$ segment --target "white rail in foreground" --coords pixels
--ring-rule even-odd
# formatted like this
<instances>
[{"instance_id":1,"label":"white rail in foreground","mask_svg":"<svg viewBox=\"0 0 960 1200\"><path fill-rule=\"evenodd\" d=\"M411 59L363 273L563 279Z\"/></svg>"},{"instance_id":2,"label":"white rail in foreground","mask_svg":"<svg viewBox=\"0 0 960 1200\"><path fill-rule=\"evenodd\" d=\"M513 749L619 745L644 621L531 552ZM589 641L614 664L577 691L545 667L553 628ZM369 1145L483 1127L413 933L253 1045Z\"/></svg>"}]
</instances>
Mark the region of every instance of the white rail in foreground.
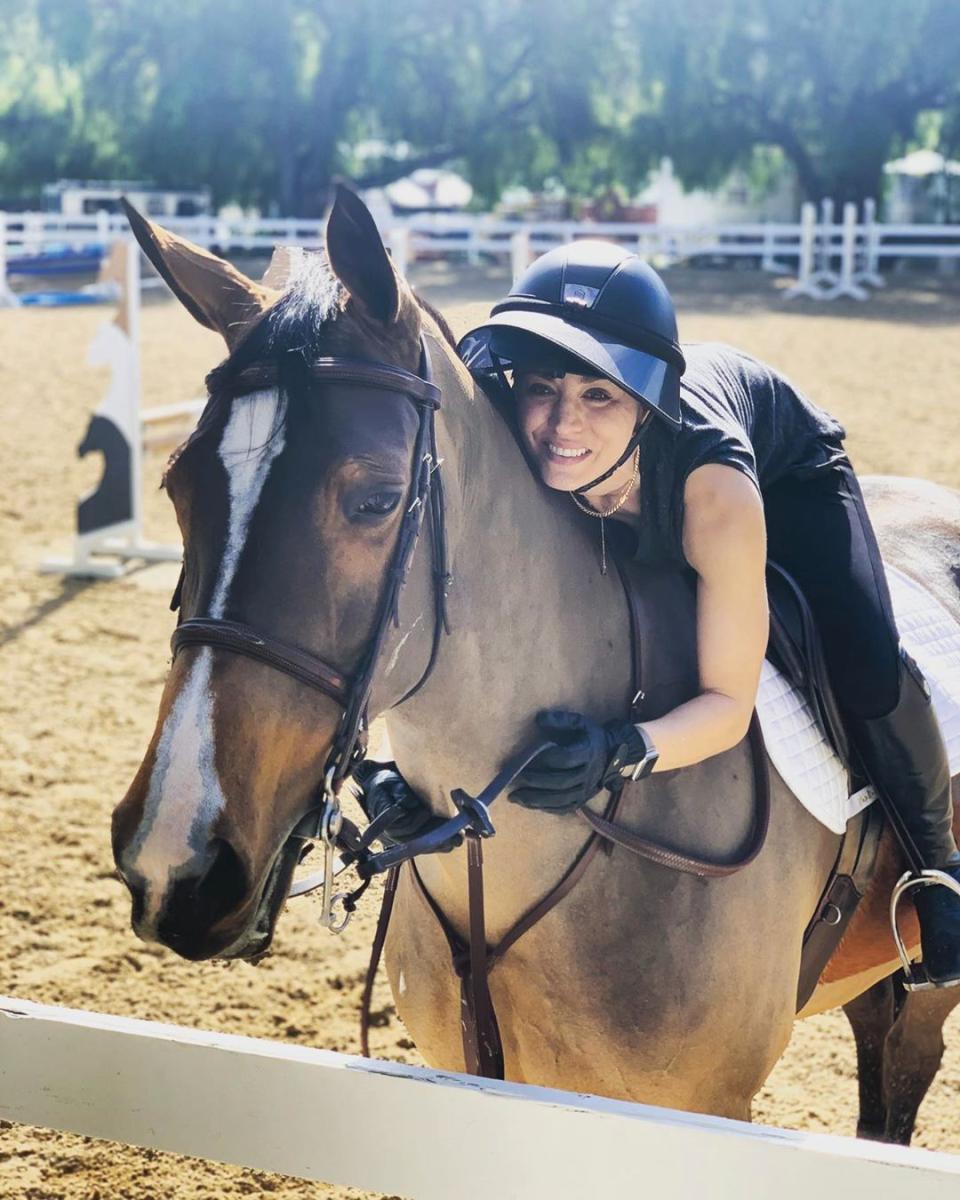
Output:
<instances>
[{"instance_id":1,"label":"white rail in foreground","mask_svg":"<svg viewBox=\"0 0 960 1200\"><path fill-rule=\"evenodd\" d=\"M593 1097L504 1083L269 1042L0 998L0 1118L296 1176L429 1200L509 1198L564 1200L596 1195L798 1200L826 1194L956 1200L960 1186L960 1157L759 1127Z\"/></svg>"}]
</instances>

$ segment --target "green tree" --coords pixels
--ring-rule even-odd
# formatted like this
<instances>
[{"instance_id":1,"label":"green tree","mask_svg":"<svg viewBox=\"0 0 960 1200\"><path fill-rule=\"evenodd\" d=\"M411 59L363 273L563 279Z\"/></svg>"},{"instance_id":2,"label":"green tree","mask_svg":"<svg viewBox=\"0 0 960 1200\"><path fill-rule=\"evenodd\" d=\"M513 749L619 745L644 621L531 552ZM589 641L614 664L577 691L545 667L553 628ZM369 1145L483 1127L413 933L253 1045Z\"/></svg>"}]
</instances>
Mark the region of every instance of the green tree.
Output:
<instances>
[{"instance_id":1,"label":"green tree","mask_svg":"<svg viewBox=\"0 0 960 1200\"><path fill-rule=\"evenodd\" d=\"M103 160L109 161L109 150L102 145L97 122L87 119L81 70L57 53L55 36L46 28L38 5L21 5L12 0L0 0L0 27L5 32L0 47L0 194L15 196L24 189L64 174L76 173ZM76 21L63 20L56 34L65 40L77 36L82 28L82 13L77 6Z\"/></svg>"},{"instance_id":2,"label":"green tree","mask_svg":"<svg viewBox=\"0 0 960 1200\"><path fill-rule=\"evenodd\" d=\"M263 4L252 0L182 0L175 8L126 0L0 0L19 15L4 52L10 86L0 93L0 152L6 187L31 187L62 174L140 177L165 185L205 184L219 203L231 199L307 216L322 211L332 178L348 173L362 186L383 185L419 166L458 160L488 197L516 178L538 180L575 171L593 157L604 131L594 114L596 87L590 72L591 52L602 39L581 36L591 16L586 0L572 0L564 10L544 0L490 0L455 7L446 0L412 0L398 9L388 0L354 0L348 9L332 0L273 0L266 21ZM356 157L354 146L374 139L385 148L377 160Z\"/></svg>"},{"instance_id":3,"label":"green tree","mask_svg":"<svg viewBox=\"0 0 960 1200\"><path fill-rule=\"evenodd\" d=\"M858 200L880 194L883 164L912 137L921 112L958 104L957 50L960 45L960 6L952 0L777 0L690 0L666 7L643 0L624 0L627 19L623 44L641 66L646 92L624 145L634 168L641 169L662 153L670 154L685 183L710 185L736 165L747 164L756 145L778 146L794 167L803 193L812 200L831 194L837 201Z\"/></svg>"},{"instance_id":4,"label":"green tree","mask_svg":"<svg viewBox=\"0 0 960 1200\"><path fill-rule=\"evenodd\" d=\"M935 112L946 148L960 140L960 87L954 65L960 37L960 5L954 0L679 0L609 0L601 11L589 0L433 0L350 0L178 0L175 5L134 0L0 0L0 194L26 193L61 175L139 178L170 186L209 186L217 203L232 200L305 216L322 211L332 178L345 173L362 186L383 185L419 166L456 162L488 202L508 184L560 181L576 196L639 186L660 156L668 154L687 185L714 185L734 166L789 159L807 196L855 199L879 193L883 163L913 138L920 113Z\"/></svg>"}]
</instances>

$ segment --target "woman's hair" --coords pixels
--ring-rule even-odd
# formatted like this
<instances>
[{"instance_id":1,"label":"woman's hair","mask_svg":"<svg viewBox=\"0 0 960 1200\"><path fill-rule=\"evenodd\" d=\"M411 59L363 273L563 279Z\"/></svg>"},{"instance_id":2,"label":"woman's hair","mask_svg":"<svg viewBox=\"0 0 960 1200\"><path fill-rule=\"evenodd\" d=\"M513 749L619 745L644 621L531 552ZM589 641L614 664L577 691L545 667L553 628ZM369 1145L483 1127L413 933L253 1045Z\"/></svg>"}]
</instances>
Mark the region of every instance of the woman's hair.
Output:
<instances>
[{"instance_id":1,"label":"woman's hair","mask_svg":"<svg viewBox=\"0 0 960 1200\"><path fill-rule=\"evenodd\" d=\"M506 421L523 449L523 442L519 431L514 389L518 372L535 372L547 376L561 376L568 373L598 378L597 369L569 352L538 336L514 329L498 329L491 350L499 358L504 371L512 375L512 379L493 370L486 372L474 372L474 378L497 410Z\"/></svg>"}]
</instances>

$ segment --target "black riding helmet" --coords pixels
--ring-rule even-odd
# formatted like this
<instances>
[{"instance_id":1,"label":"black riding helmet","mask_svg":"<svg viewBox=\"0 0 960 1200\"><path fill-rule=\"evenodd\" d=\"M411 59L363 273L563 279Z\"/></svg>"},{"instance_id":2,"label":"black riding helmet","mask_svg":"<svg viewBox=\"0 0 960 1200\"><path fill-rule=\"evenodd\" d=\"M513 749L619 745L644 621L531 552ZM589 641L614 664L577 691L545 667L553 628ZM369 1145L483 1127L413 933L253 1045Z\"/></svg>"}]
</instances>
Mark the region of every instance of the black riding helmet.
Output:
<instances>
[{"instance_id":1,"label":"black riding helmet","mask_svg":"<svg viewBox=\"0 0 960 1200\"><path fill-rule=\"evenodd\" d=\"M517 333L531 335L565 351L623 388L674 430L680 428L680 379L686 366L677 338L676 316L670 296L658 274L635 253L610 243L592 239L577 241L550 251L538 258L514 285L508 296L493 307L489 320L462 337L457 349L468 369L479 374L501 373L518 361L518 347L529 344L529 338L517 338Z\"/></svg>"}]
</instances>

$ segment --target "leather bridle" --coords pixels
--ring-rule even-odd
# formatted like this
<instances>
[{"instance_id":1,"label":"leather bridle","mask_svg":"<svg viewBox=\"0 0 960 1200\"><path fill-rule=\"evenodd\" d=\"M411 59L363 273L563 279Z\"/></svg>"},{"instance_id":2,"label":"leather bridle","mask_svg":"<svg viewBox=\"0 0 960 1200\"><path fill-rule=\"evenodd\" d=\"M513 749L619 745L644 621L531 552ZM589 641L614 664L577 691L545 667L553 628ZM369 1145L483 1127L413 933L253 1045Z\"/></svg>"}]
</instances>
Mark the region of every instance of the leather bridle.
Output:
<instances>
[{"instance_id":1,"label":"leather bridle","mask_svg":"<svg viewBox=\"0 0 960 1200\"><path fill-rule=\"evenodd\" d=\"M212 646L260 661L323 693L340 705L343 711L325 766L318 798L288 836L308 841L321 840L330 861L333 848L343 845L344 822L338 805L340 786L366 752L368 733L368 705L378 663L391 625L399 625L399 597L409 572L426 511L430 513L434 607L434 627L430 655L420 678L395 704L408 700L422 688L434 668L442 634L449 631L446 600L451 578L448 568L443 494L436 440L435 414L441 403L441 391L434 382L427 343L421 333L419 371L415 374L399 366L339 356L320 357L309 366L310 374L322 381L373 387L408 399L419 412L413 455L413 473L407 501L371 638L356 670L351 674L315 654L240 622L212 617L195 617L178 622L171 641L173 657L188 646ZM332 926L330 883L326 882L323 923ZM358 839L348 838L355 850Z\"/></svg>"}]
</instances>

